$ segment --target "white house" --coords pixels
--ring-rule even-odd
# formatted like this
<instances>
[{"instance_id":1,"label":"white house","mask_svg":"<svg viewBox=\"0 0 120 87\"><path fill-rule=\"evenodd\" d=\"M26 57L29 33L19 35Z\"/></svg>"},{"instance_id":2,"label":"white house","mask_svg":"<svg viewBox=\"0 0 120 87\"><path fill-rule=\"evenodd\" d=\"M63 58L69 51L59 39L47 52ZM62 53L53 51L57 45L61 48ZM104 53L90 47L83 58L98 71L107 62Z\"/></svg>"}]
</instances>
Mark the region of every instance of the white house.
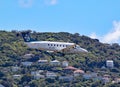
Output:
<instances>
[{"instance_id":1,"label":"white house","mask_svg":"<svg viewBox=\"0 0 120 87\"><path fill-rule=\"evenodd\" d=\"M39 71L32 71L31 74L34 78L35 79L45 78L45 75L41 74L45 71L41 70L37 70Z\"/></svg>"},{"instance_id":2,"label":"white house","mask_svg":"<svg viewBox=\"0 0 120 87\"><path fill-rule=\"evenodd\" d=\"M38 60L38 64L42 65L47 64L48 64L48 60Z\"/></svg>"},{"instance_id":3,"label":"white house","mask_svg":"<svg viewBox=\"0 0 120 87\"><path fill-rule=\"evenodd\" d=\"M106 62L106 66L110 68L113 68L114 67L114 63L113 60L107 60Z\"/></svg>"},{"instance_id":4,"label":"white house","mask_svg":"<svg viewBox=\"0 0 120 87\"><path fill-rule=\"evenodd\" d=\"M22 57L27 59L30 58L31 58L35 56L34 54L26 54Z\"/></svg>"},{"instance_id":5,"label":"white house","mask_svg":"<svg viewBox=\"0 0 120 87\"><path fill-rule=\"evenodd\" d=\"M20 67L16 66L13 66L12 69L13 72L16 72L20 70Z\"/></svg>"},{"instance_id":6,"label":"white house","mask_svg":"<svg viewBox=\"0 0 120 87\"><path fill-rule=\"evenodd\" d=\"M93 79L98 77L97 73L93 73L95 72L91 73L85 73L83 76L83 78L88 79Z\"/></svg>"},{"instance_id":7,"label":"white house","mask_svg":"<svg viewBox=\"0 0 120 87\"><path fill-rule=\"evenodd\" d=\"M22 65L27 66L31 66L33 62L29 62L25 61L27 62L22 62Z\"/></svg>"},{"instance_id":8,"label":"white house","mask_svg":"<svg viewBox=\"0 0 120 87\"><path fill-rule=\"evenodd\" d=\"M87 79L91 79L92 78L91 74L85 74L84 73L83 78Z\"/></svg>"},{"instance_id":9,"label":"white house","mask_svg":"<svg viewBox=\"0 0 120 87\"><path fill-rule=\"evenodd\" d=\"M57 60L52 60L54 61L50 61L50 65L56 65L54 66L59 65L60 65L60 62Z\"/></svg>"},{"instance_id":10,"label":"white house","mask_svg":"<svg viewBox=\"0 0 120 87\"><path fill-rule=\"evenodd\" d=\"M32 70L31 75L40 74L44 72L43 70L36 70L38 71L33 71Z\"/></svg>"},{"instance_id":11,"label":"white house","mask_svg":"<svg viewBox=\"0 0 120 87\"><path fill-rule=\"evenodd\" d=\"M73 80L74 78L72 75L70 76L61 76L60 75L59 80L66 82L69 82Z\"/></svg>"},{"instance_id":12,"label":"white house","mask_svg":"<svg viewBox=\"0 0 120 87\"><path fill-rule=\"evenodd\" d=\"M119 83L120 82L120 78L115 78L115 83Z\"/></svg>"},{"instance_id":13,"label":"white house","mask_svg":"<svg viewBox=\"0 0 120 87\"><path fill-rule=\"evenodd\" d=\"M16 79L20 79L21 77L21 75L13 75L13 78Z\"/></svg>"},{"instance_id":14,"label":"white house","mask_svg":"<svg viewBox=\"0 0 120 87\"><path fill-rule=\"evenodd\" d=\"M55 79L53 78L57 77L57 74L52 72L47 72L46 75L47 78Z\"/></svg>"},{"instance_id":15,"label":"white house","mask_svg":"<svg viewBox=\"0 0 120 87\"><path fill-rule=\"evenodd\" d=\"M106 77L103 77L102 80L104 84L105 82L105 84L109 82L110 82L110 78Z\"/></svg>"},{"instance_id":16,"label":"white house","mask_svg":"<svg viewBox=\"0 0 120 87\"><path fill-rule=\"evenodd\" d=\"M34 76L34 80L35 79L45 78L45 76L40 74L35 74Z\"/></svg>"},{"instance_id":17,"label":"white house","mask_svg":"<svg viewBox=\"0 0 120 87\"><path fill-rule=\"evenodd\" d=\"M67 67L69 65L68 61L63 61L62 64L63 67Z\"/></svg>"}]
</instances>

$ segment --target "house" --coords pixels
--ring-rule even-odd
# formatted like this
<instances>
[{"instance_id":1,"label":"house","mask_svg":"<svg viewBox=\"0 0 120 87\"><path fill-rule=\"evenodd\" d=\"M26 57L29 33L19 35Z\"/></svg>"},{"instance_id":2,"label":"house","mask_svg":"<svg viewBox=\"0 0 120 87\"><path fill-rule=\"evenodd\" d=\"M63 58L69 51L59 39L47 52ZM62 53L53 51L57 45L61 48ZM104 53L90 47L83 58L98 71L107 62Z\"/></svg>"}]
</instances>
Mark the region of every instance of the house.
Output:
<instances>
[{"instance_id":1,"label":"house","mask_svg":"<svg viewBox=\"0 0 120 87\"><path fill-rule=\"evenodd\" d=\"M119 83L120 82L120 78L115 78L115 82L113 83Z\"/></svg>"},{"instance_id":2,"label":"house","mask_svg":"<svg viewBox=\"0 0 120 87\"><path fill-rule=\"evenodd\" d=\"M102 80L102 76L99 76L92 78L94 81L99 81L97 80L101 81Z\"/></svg>"},{"instance_id":3,"label":"house","mask_svg":"<svg viewBox=\"0 0 120 87\"><path fill-rule=\"evenodd\" d=\"M102 77L105 77L110 78L110 75L106 74Z\"/></svg>"},{"instance_id":4,"label":"house","mask_svg":"<svg viewBox=\"0 0 120 87\"><path fill-rule=\"evenodd\" d=\"M110 78L106 77L103 77L102 80L104 84L105 82L105 84L109 82L110 82Z\"/></svg>"},{"instance_id":5,"label":"house","mask_svg":"<svg viewBox=\"0 0 120 87\"><path fill-rule=\"evenodd\" d=\"M87 79L91 79L98 78L98 77L97 73L93 73L95 72L91 73L87 73L83 75L83 78Z\"/></svg>"},{"instance_id":6,"label":"house","mask_svg":"<svg viewBox=\"0 0 120 87\"><path fill-rule=\"evenodd\" d=\"M106 69L106 67L104 66L102 66L101 69Z\"/></svg>"},{"instance_id":7,"label":"house","mask_svg":"<svg viewBox=\"0 0 120 87\"><path fill-rule=\"evenodd\" d=\"M11 68L2 68L2 72L5 73L11 72Z\"/></svg>"},{"instance_id":8,"label":"house","mask_svg":"<svg viewBox=\"0 0 120 87\"><path fill-rule=\"evenodd\" d=\"M114 67L114 63L113 60L107 60L106 62L106 66L109 68L113 68Z\"/></svg>"},{"instance_id":9,"label":"house","mask_svg":"<svg viewBox=\"0 0 120 87\"><path fill-rule=\"evenodd\" d=\"M22 57L26 59L32 58L36 55L33 54L26 54Z\"/></svg>"},{"instance_id":10,"label":"house","mask_svg":"<svg viewBox=\"0 0 120 87\"><path fill-rule=\"evenodd\" d=\"M38 71L33 71L32 70L31 75L40 74L44 73L44 71L42 70L36 70Z\"/></svg>"},{"instance_id":11,"label":"house","mask_svg":"<svg viewBox=\"0 0 120 87\"><path fill-rule=\"evenodd\" d=\"M110 75L105 74L102 79L103 83L105 83L105 84L109 82L110 82Z\"/></svg>"},{"instance_id":12,"label":"house","mask_svg":"<svg viewBox=\"0 0 120 87\"><path fill-rule=\"evenodd\" d=\"M98 73L92 72L91 74L92 78L94 78L98 76Z\"/></svg>"},{"instance_id":13,"label":"house","mask_svg":"<svg viewBox=\"0 0 120 87\"><path fill-rule=\"evenodd\" d=\"M36 74L33 76L35 80L36 78L37 80L43 78L45 78L45 76L40 74Z\"/></svg>"},{"instance_id":14,"label":"house","mask_svg":"<svg viewBox=\"0 0 120 87\"><path fill-rule=\"evenodd\" d=\"M84 74L85 72L82 70L79 69L74 71L74 76L79 76Z\"/></svg>"},{"instance_id":15,"label":"house","mask_svg":"<svg viewBox=\"0 0 120 87\"><path fill-rule=\"evenodd\" d=\"M42 65L47 64L48 64L48 60L38 60L38 64Z\"/></svg>"},{"instance_id":16,"label":"house","mask_svg":"<svg viewBox=\"0 0 120 87\"><path fill-rule=\"evenodd\" d=\"M31 66L33 62L29 62L25 61L27 62L22 62L22 65L25 66Z\"/></svg>"},{"instance_id":17,"label":"house","mask_svg":"<svg viewBox=\"0 0 120 87\"><path fill-rule=\"evenodd\" d=\"M92 78L91 74L87 74L87 73L83 75L83 78L87 79L91 79Z\"/></svg>"},{"instance_id":18,"label":"house","mask_svg":"<svg viewBox=\"0 0 120 87\"><path fill-rule=\"evenodd\" d=\"M52 72L47 72L46 74L46 78L50 78L53 79L57 77L57 74Z\"/></svg>"},{"instance_id":19,"label":"house","mask_svg":"<svg viewBox=\"0 0 120 87\"><path fill-rule=\"evenodd\" d=\"M25 85L27 86L23 86L26 87L31 87L29 85Z\"/></svg>"},{"instance_id":20,"label":"house","mask_svg":"<svg viewBox=\"0 0 120 87\"><path fill-rule=\"evenodd\" d=\"M52 66L51 71L55 72L59 72L57 73L62 72L63 68L61 67L53 67Z\"/></svg>"},{"instance_id":21,"label":"house","mask_svg":"<svg viewBox=\"0 0 120 87\"><path fill-rule=\"evenodd\" d=\"M78 69L72 66L67 66L69 67L64 68L64 72L67 73L71 74L76 70Z\"/></svg>"},{"instance_id":22,"label":"house","mask_svg":"<svg viewBox=\"0 0 120 87\"><path fill-rule=\"evenodd\" d=\"M71 70L73 71L77 70L77 68L70 66L67 67L63 69L67 70Z\"/></svg>"},{"instance_id":23,"label":"house","mask_svg":"<svg viewBox=\"0 0 120 87\"><path fill-rule=\"evenodd\" d=\"M60 62L57 60L52 60L54 61L50 61L50 65L56 66L60 65Z\"/></svg>"},{"instance_id":24,"label":"house","mask_svg":"<svg viewBox=\"0 0 120 87\"><path fill-rule=\"evenodd\" d=\"M12 69L13 72L16 72L20 70L20 67L16 66L13 66Z\"/></svg>"},{"instance_id":25,"label":"house","mask_svg":"<svg viewBox=\"0 0 120 87\"><path fill-rule=\"evenodd\" d=\"M21 75L13 75L13 78L16 79L20 79L21 77Z\"/></svg>"},{"instance_id":26,"label":"house","mask_svg":"<svg viewBox=\"0 0 120 87\"><path fill-rule=\"evenodd\" d=\"M45 78L45 75L43 75L44 71L43 70L40 70L36 71L32 71L31 74L34 78L35 79Z\"/></svg>"},{"instance_id":27,"label":"house","mask_svg":"<svg viewBox=\"0 0 120 87\"><path fill-rule=\"evenodd\" d=\"M75 78L72 76L61 76L60 75L59 80L65 82L69 82L73 80Z\"/></svg>"},{"instance_id":28,"label":"house","mask_svg":"<svg viewBox=\"0 0 120 87\"><path fill-rule=\"evenodd\" d=\"M68 61L63 61L62 64L63 67L68 67L69 64Z\"/></svg>"}]
</instances>

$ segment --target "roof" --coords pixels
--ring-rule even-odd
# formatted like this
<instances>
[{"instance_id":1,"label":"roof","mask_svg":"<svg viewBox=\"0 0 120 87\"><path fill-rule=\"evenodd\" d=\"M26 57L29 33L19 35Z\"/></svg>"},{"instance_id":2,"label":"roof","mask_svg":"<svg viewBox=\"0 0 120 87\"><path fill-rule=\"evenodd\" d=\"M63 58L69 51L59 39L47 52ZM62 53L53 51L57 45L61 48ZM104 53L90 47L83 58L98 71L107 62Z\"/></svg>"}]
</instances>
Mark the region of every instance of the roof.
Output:
<instances>
[{"instance_id":1,"label":"roof","mask_svg":"<svg viewBox=\"0 0 120 87\"><path fill-rule=\"evenodd\" d=\"M68 61L63 61L63 63L68 63Z\"/></svg>"},{"instance_id":2,"label":"roof","mask_svg":"<svg viewBox=\"0 0 120 87\"><path fill-rule=\"evenodd\" d=\"M34 54L26 54L22 57L25 58L30 58L34 56Z\"/></svg>"},{"instance_id":3,"label":"roof","mask_svg":"<svg viewBox=\"0 0 120 87\"><path fill-rule=\"evenodd\" d=\"M74 73L84 73L84 71L82 70L75 70Z\"/></svg>"},{"instance_id":4,"label":"roof","mask_svg":"<svg viewBox=\"0 0 120 87\"><path fill-rule=\"evenodd\" d=\"M60 62L57 60L52 60L54 61L50 61L53 62Z\"/></svg>"},{"instance_id":5,"label":"roof","mask_svg":"<svg viewBox=\"0 0 120 87\"><path fill-rule=\"evenodd\" d=\"M23 56L34 56L34 54L26 54Z\"/></svg>"},{"instance_id":6,"label":"roof","mask_svg":"<svg viewBox=\"0 0 120 87\"><path fill-rule=\"evenodd\" d=\"M73 70L77 70L77 68L70 66L69 66L64 69Z\"/></svg>"},{"instance_id":7,"label":"roof","mask_svg":"<svg viewBox=\"0 0 120 87\"><path fill-rule=\"evenodd\" d=\"M38 62L48 62L48 60L38 60Z\"/></svg>"},{"instance_id":8,"label":"roof","mask_svg":"<svg viewBox=\"0 0 120 87\"><path fill-rule=\"evenodd\" d=\"M107 60L107 62L113 62L113 60Z\"/></svg>"}]
</instances>

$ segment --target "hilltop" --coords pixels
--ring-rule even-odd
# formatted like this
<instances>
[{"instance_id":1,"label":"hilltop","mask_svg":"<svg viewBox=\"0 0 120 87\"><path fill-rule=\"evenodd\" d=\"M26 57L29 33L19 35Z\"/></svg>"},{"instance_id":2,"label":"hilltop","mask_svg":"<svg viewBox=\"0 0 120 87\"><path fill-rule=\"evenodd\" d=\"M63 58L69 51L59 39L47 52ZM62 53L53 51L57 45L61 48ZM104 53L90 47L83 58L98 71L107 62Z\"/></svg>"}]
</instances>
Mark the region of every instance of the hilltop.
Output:
<instances>
[{"instance_id":1,"label":"hilltop","mask_svg":"<svg viewBox=\"0 0 120 87\"><path fill-rule=\"evenodd\" d=\"M119 44L115 43L111 45L106 43L102 43L97 39L91 39L91 38L87 36L81 35L78 33L73 34L66 32L61 32L55 33L47 32L41 33L43 32L37 32L33 31L31 34L32 38L36 39L34 40L47 41L53 41L70 42L75 43L79 45L83 48L87 49L89 53L85 54L79 53L81 54L67 54L63 55L55 53L47 53L47 52L35 49L31 49L26 46L22 38L18 33L17 31L10 31L12 32L4 31L0 31L0 68L11 67L11 66L20 65L20 63L24 61L28 61L36 63L39 59L56 60L54 59L61 61L68 61L70 65L81 69L85 71L89 71L93 72L97 69L99 69L103 66L105 66L106 59L107 60L113 60L114 62L115 67L113 71L111 72L113 73L117 72L118 73L120 72L119 67L120 69L120 48ZM22 57L26 54L32 54L36 55L33 57L35 58L25 59ZM5 75L4 78L2 76L0 78L4 79L9 77L5 77L8 75ZM110 71L109 69L108 73ZM33 67L35 67L34 65ZM2 83L2 80L1 81Z\"/></svg>"}]
</instances>

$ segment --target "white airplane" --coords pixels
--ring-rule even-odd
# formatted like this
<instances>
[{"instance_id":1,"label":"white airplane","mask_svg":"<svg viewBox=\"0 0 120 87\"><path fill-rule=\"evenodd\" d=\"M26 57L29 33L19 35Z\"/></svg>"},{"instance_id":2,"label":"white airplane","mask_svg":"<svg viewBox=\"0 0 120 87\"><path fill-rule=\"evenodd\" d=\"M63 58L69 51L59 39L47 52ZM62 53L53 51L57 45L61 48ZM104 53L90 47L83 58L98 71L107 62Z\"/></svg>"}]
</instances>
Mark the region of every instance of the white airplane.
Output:
<instances>
[{"instance_id":1,"label":"white airplane","mask_svg":"<svg viewBox=\"0 0 120 87\"><path fill-rule=\"evenodd\" d=\"M87 50L82 48L78 45L77 45L74 43L62 42L58 42L44 41L33 41L30 36L29 32L21 32L23 38L25 42L25 45L26 43L28 47L31 48L43 50L49 52L57 52L72 53L82 53L80 52L84 53L87 53L88 51Z\"/></svg>"}]
</instances>

